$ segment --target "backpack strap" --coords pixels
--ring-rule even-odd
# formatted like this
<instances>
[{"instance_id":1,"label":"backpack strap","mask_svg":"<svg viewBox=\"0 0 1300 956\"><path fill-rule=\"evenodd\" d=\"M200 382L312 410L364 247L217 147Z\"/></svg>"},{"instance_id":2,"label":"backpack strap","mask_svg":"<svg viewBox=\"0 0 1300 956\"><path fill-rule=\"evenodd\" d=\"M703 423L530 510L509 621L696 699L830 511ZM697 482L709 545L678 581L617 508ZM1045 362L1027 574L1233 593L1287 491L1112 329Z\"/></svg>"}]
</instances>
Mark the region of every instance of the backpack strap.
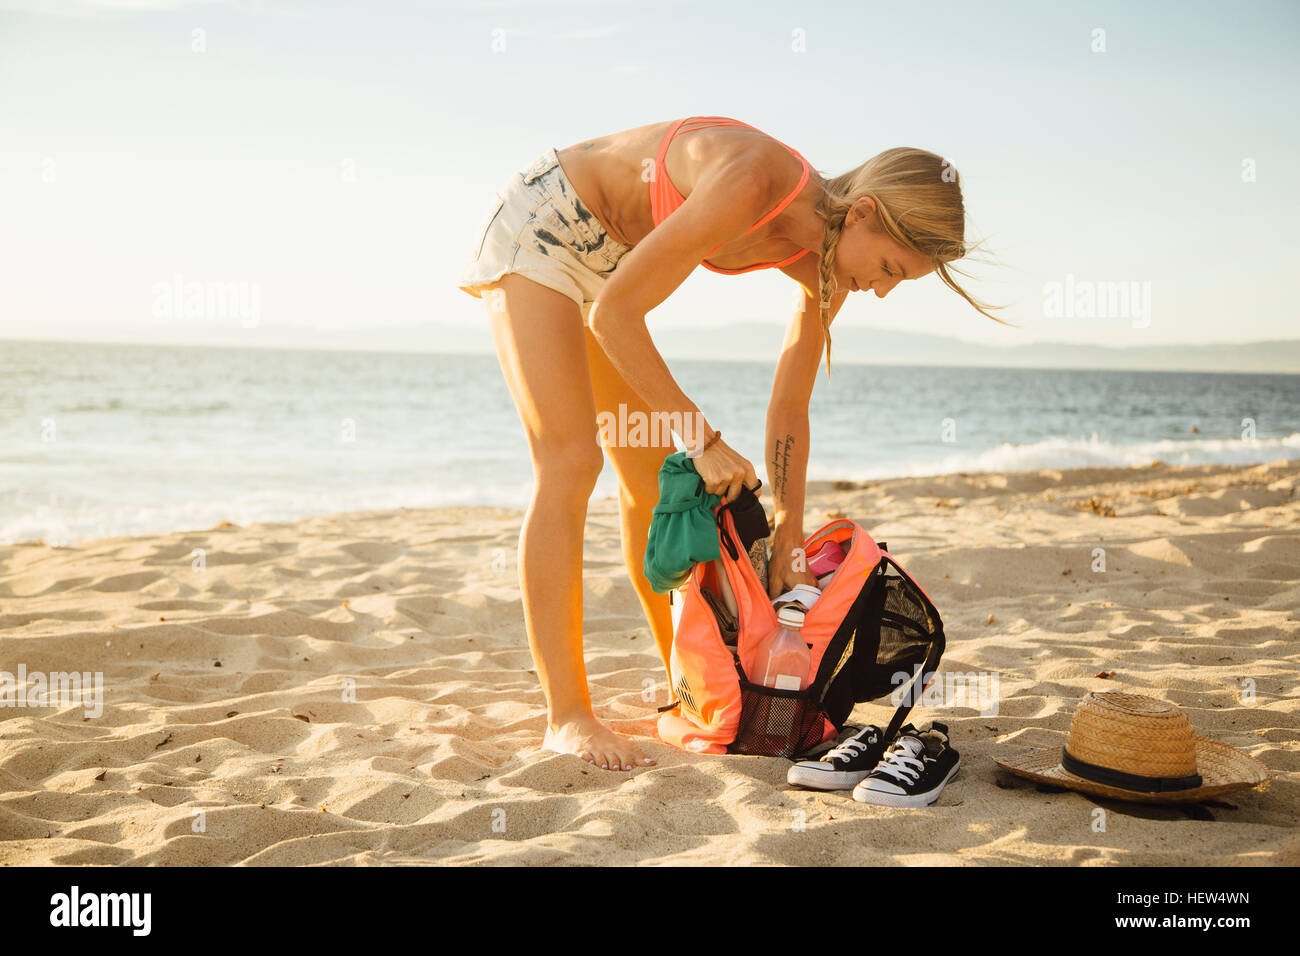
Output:
<instances>
[{"instance_id":1,"label":"backpack strap","mask_svg":"<svg viewBox=\"0 0 1300 956\"><path fill-rule=\"evenodd\" d=\"M740 541L736 541L726 530L724 522L724 513L740 506L752 522L759 522L763 524L762 535L754 529L754 538L767 536L766 515L756 494L762 487L761 479L755 488L750 489L742 484L740 494L733 500L722 503L715 510L715 519L719 533L721 543L733 561L739 561L744 544L743 533L736 519L736 511L732 511L733 521ZM755 507L758 511L758 517L750 512Z\"/></svg>"},{"instance_id":2,"label":"backpack strap","mask_svg":"<svg viewBox=\"0 0 1300 956\"><path fill-rule=\"evenodd\" d=\"M916 702L927 688L934 675L934 671L945 649L946 641L941 628L933 636L919 675L914 676L900 706L895 713L885 732L885 740L892 741L903 725Z\"/></svg>"},{"instance_id":3,"label":"backpack strap","mask_svg":"<svg viewBox=\"0 0 1300 956\"><path fill-rule=\"evenodd\" d=\"M737 543L733 539L726 529L724 522L725 506L720 506L715 513L715 519L718 530L720 543L724 546L728 554L733 561L738 561L740 554Z\"/></svg>"}]
</instances>

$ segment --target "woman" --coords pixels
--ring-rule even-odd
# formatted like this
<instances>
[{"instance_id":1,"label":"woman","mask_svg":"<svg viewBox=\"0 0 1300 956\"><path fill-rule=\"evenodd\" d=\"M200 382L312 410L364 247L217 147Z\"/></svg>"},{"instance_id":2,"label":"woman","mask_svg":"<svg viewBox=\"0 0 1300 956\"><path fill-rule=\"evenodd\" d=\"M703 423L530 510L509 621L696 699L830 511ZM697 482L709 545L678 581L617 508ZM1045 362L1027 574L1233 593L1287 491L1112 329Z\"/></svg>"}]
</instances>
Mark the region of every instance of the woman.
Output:
<instances>
[{"instance_id":1,"label":"woman","mask_svg":"<svg viewBox=\"0 0 1300 956\"><path fill-rule=\"evenodd\" d=\"M679 388L647 332L645 314L665 300L700 264L727 275L778 267L805 290L778 361L767 421L767 467L775 508L770 585L773 596L813 577L788 558L801 544L809 429L808 406L823 349L830 362L830 325L849 291L870 290L883 299L900 282L938 271L942 281L983 312L951 277L946 264L965 255L963 202L955 171L938 156L917 149L891 149L833 180L822 179L797 152L746 124L722 117L695 117L645 126L546 153L503 185L459 288L486 300L499 361L526 432L536 484L521 532L519 562L526 630L549 710L544 749L574 754L605 768L626 770L650 762L630 740L602 724L592 712L582 652L582 558L586 506L603 463L597 412L661 413L703 426L681 430L707 491L730 498L758 482L753 465L723 440L711 421ZM630 447L604 442L618 476L623 555L666 669L673 635L668 598L651 590L642 569L661 461L674 450L669 437Z\"/></svg>"}]
</instances>

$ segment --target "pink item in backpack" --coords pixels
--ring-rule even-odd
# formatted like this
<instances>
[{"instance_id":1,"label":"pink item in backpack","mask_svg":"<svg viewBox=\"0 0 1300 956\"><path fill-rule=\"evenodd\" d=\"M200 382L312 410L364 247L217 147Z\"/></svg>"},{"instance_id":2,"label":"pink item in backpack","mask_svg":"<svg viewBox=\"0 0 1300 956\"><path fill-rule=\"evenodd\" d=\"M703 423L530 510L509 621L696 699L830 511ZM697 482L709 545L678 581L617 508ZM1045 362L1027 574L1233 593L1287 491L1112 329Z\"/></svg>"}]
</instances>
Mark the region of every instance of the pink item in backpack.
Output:
<instances>
[{"instance_id":1,"label":"pink item in backpack","mask_svg":"<svg viewBox=\"0 0 1300 956\"><path fill-rule=\"evenodd\" d=\"M833 541L826 541L818 551L809 558L808 571L815 577L820 578L835 571L844 561L845 553L839 543Z\"/></svg>"}]
</instances>

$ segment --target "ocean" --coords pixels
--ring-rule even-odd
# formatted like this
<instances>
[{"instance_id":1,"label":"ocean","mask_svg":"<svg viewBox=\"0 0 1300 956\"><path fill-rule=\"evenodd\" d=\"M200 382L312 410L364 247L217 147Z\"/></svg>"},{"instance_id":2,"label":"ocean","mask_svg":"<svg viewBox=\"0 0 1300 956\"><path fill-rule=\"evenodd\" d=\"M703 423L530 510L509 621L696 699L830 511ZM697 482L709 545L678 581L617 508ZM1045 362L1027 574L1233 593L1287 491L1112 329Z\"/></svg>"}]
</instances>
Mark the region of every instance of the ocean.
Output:
<instances>
[{"instance_id":1,"label":"ocean","mask_svg":"<svg viewBox=\"0 0 1300 956\"><path fill-rule=\"evenodd\" d=\"M524 435L494 356L2 341L0 345L0 544L36 540L59 546L98 537L286 520L338 511L473 504L525 507L533 480ZM863 479L944 473L1149 464L1248 463L1300 458L1300 376L1284 375L835 365L829 382L822 371L812 399L810 479ZM734 448L751 458L765 482L763 435L773 364L669 360L674 376ZM607 462L595 494L616 495L616 480Z\"/></svg>"}]
</instances>

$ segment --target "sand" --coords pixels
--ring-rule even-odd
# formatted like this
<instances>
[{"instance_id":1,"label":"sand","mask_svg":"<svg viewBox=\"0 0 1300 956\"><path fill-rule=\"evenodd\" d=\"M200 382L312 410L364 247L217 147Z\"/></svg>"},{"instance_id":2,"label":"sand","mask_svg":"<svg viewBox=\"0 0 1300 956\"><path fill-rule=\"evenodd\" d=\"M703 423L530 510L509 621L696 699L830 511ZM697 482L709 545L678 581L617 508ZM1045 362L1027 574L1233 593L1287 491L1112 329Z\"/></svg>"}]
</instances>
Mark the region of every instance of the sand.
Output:
<instances>
[{"instance_id":1,"label":"sand","mask_svg":"<svg viewBox=\"0 0 1300 956\"><path fill-rule=\"evenodd\" d=\"M627 774L602 771L569 756L539 753L545 714L523 631L514 557L521 512L490 507L350 513L298 521L94 541L63 549L33 543L0 547L0 670L103 672L104 713L87 719L84 706L0 709L0 864L22 864L1244 864L1300 864L1300 503L1296 463L1251 467L1092 469L812 485L806 530L844 513L886 542L942 610L949 639L942 671L997 674L996 714L960 704L917 710L916 718L948 721L964 768L936 805L923 811L879 808L785 786L787 760L689 755L653 739L653 708L667 701L662 669L619 556L617 503L598 499L590 506L585 584L587 661L597 713L638 736L658 765ZM1268 785L1195 808L1144 807L1043 790L998 769L989 756L995 745L1060 746L1076 701L1089 690L1121 690L1158 696L1184 707L1197 730L1254 754L1271 772ZM887 720L887 705L860 704L855 722Z\"/></svg>"}]
</instances>

